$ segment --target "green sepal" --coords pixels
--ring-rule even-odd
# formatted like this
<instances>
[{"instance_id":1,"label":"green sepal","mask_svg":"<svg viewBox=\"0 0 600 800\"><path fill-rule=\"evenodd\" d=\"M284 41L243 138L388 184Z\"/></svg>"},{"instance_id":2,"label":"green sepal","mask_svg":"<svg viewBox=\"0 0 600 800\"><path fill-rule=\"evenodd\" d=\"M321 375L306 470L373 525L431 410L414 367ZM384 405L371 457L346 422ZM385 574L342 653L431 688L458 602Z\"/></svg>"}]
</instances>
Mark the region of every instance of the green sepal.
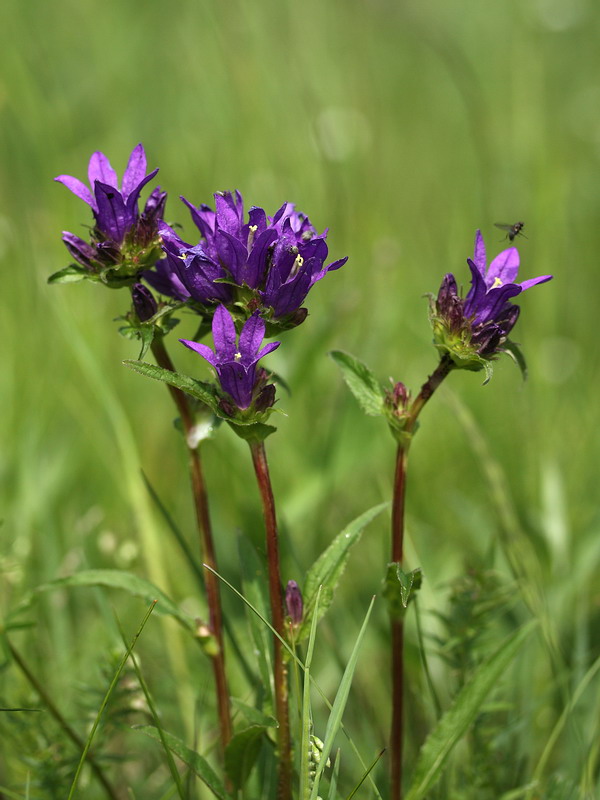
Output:
<instances>
[{"instance_id":1,"label":"green sepal","mask_svg":"<svg viewBox=\"0 0 600 800\"><path fill-rule=\"evenodd\" d=\"M138 359L143 359L150 347L154 339L155 333L155 327L146 323L142 323L138 325L133 325L123 326L118 329L119 333L126 338L134 340L139 340L141 344L141 349L138 355Z\"/></svg>"},{"instance_id":2,"label":"green sepal","mask_svg":"<svg viewBox=\"0 0 600 800\"><path fill-rule=\"evenodd\" d=\"M224 417L227 421L233 431L242 439L250 444L259 444L265 441L267 437L274 433L278 429L274 426L258 422L243 422L233 421L229 418Z\"/></svg>"},{"instance_id":3,"label":"green sepal","mask_svg":"<svg viewBox=\"0 0 600 800\"><path fill-rule=\"evenodd\" d=\"M507 340L502 347L502 351L506 353L516 364L520 369L523 380L526 380L528 376L527 364L520 348L517 344L509 340Z\"/></svg>"},{"instance_id":4,"label":"green sepal","mask_svg":"<svg viewBox=\"0 0 600 800\"><path fill-rule=\"evenodd\" d=\"M76 264L72 264L54 273L48 277L47 282L49 284L62 284L80 282L84 280L97 280L93 273L83 267Z\"/></svg>"},{"instance_id":5,"label":"green sepal","mask_svg":"<svg viewBox=\"0 0 600 800\"><path fill-rule=\"evenodd\" d=\"M376 377L368 366L350 354L340 351L331 351L329 354L341 370L343 379L365 413L370 416L382 416L385 411L385 391Z\"/></svg>"},{"instance_id":6,"label":"green sepal","mask_svg":"<svg viewBox=\"0 0 600 800\"><path fill-rule=\"evenodd\" d=\"M393 562L388 564L384 585L383 594L387 602L389 615L393 619L402 619L410 602L414 599L416 592L420 589L422 582L422 570L418 568L408 573L405 573L398 562Z\"/></svg>"},{"instance_id":7,"label":"green sepal","mask_svg":"<svg viewBox=\"0 0 600 800\"><path fill-rule=\"evenodd\" d=\"M390 505L387 501L371 508L348 524L334 539L308 570L303 588L304 610L303 619L295 636L296 643L300 643L309 636L314 612L317 607L317 620L323 616L332 603L335 591L347 564L350 548L360 539L363 529L380 513ZM317 596L319 601L317 606Z\"/></svg>"},{"instance_id":8,"label":"green sepal","mask_svg":"<svg viewBox=\"0 0 600 800\"><path fill-rule=\"evenodd\" d=\"M260 725L252 725L233 735L225 750L225 769L235 791L240 791L247 780L260 752L263 738L267 728Z\"/></svg>"}]
</instances>

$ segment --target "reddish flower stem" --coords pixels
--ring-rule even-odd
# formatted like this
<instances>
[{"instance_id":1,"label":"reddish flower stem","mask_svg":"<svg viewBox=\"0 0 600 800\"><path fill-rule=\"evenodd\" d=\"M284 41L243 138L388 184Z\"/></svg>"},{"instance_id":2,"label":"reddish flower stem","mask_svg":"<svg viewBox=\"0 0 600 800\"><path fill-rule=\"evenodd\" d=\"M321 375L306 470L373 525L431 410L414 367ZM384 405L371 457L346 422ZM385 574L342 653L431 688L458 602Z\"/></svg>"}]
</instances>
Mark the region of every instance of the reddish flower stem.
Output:
<instances>
[{"instance_id":1,"label":"reddish flower stem","mask_svg":"<svg viewBox=\"0 0 600 800\"><path fill-rule=\"evenodd\" d=\"M391 561L401 564L403 560L405 503L408 457L411 438L419 415L425 404L452 369L452 361L446 356L441 359L436 369L424 384L410 407L404 431L407 439L398 445L393 492L391 539ZM402 800L402 764L403 742L404 658L404 621L400 619L391 619L391 673L392 695L392 715L390 737L390 763L391 787L390 800Z\"/></svg>"},{"instance_id":2,"label":"reddish flower stem","mask_svg":"<svg viewBox=\"0 0 600 800\"><path fill-rule=\"evenodd\" d=\"M180 415L182 422L190 460L190 471L195 510L200 540L202 562L218 572L206 489L199 450L191 441L194 425L193 415L186 394L175 387L169 386L169 391ZM216 688L220 728L221 743L223 751L232 737L232 727L229 692L225 668L222 616L218 577L209 570L205 570L205 582L209 615L209 630L214 637L218 646L217 651L211 658ZM175 371L162 339L157 337L152 344L152 351L158 365L167 370Z\"/></svg>"},{"instance_id":3,"label":"reddish flower stem","mask_svg":"<svg viewBox=\"0 0 600 800\"><path fill-rule=\"evenodd\" d=\"M284 603L280 571L278 535L275 506L264 443L250 443L251 453L262 502L265 523L269 589L272 623L274 630L285 639L285 626ZM274 686L276 715L279 726L277 730L279 763L278 786L277 800L292 800L292 765L287 677L287 672L283 657L282 642L275 635L273 640Z\"/></svg>"}]
</instances>

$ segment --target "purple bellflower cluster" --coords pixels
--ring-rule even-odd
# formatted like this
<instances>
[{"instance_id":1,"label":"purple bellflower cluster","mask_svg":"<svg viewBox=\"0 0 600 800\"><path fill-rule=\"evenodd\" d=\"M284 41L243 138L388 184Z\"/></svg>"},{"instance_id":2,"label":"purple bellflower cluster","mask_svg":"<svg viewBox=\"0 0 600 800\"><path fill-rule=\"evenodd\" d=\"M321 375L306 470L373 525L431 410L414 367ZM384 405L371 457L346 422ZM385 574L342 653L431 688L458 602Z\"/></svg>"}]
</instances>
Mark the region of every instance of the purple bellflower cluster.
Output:
<instances>
[{"instance_id":1,"label":"purple bellflower cluster","mask_svg":"<svg viewBox=\"0 0 600 800\"><path fill-rule=\"evenodd\" d=\"M256 311L245 323L238 338L233 318L225 306L219 304L213 316L212 329L215 350L202 343L181 339L181 343L201 355L216 371L223 394L220 399L221 409L229 416L235 416L238 410L243 412L248 411L249 415L259 414L272 407L275 401L275 386L268 383L269 374L262 368L257 368L257 362L266 355L279 347L280 342L273 342L261 348L265 333L265 322Z\"/></svg>"},{"instance_id":2,"label":"purple bellflower cluster","mask_svg":"<svg viewBox=\"0 0 600 800\"><path fill-rule=\"evenodd\" d=\"M439 350L450 357L455 367L477 371L483 369L490 370L489 362L502 352L512 352L508 337L518 318L521 309L510 301L526 290L538 284L551 280L552 276L547 275L527 280L520 283L516 282L519 268L519 252L514 246L502 251L487 267L486 250L482 235L479 229L476 233L473 259L467 259L471 272L471 287L466 297L462 298L459 294L455 277L452 273L445 274L437 298L431 300L430 315L434 332L434 341Z\"/></svg>"},{"instance_id":3,"label":"purple bellflower cluster","mask_svg":"<svg viewBox=\"0 0 600 800\"><path fill-rule=\"evenodd\" d=\"M140 214L138 204L141 190L158 173L156 169L147 174L147 161L143 146L139 144L132 150L121 184L107 157L99 150L91 155L88 170L89 187L77 178L69 175L59 175L55 180L62 183L91 208L95 219L89 242L69 232L63 232L63 241L77 264L52 276L51 283L86 278L102 281L111 288L134 283L140 272L150 267L162 256L158 226L164 212L167 194L158 187L153 190Z\"/></svg>"},{"instance_id":4,"label":"purple bellflower cluster","mask_svg":"<svg viewBox=\"0 0 600 800\"><path fill-rule=\"evenodd\" d=\"M220 302L227 305L238 318L246 319L258 311L267 322L275 322L278 328L290 328L302 323L308 312L302 305L311 287L330 271L338 269L347 261L346 257L325 265L328 249L326 242L327 231L319 235L306 216L296 211L293 204L285 203L273 217L268 217L262 208L252 207L245 222L242 196L238 191L215 194L215 211L206 205L195 206L183 198L202 237L199 244L191 245L182 240L167 224L161 222L160 229L166 259L144 275L147 282L160 293L181 300L199 304L202 309Z\"/></svg>"}]
</instances>

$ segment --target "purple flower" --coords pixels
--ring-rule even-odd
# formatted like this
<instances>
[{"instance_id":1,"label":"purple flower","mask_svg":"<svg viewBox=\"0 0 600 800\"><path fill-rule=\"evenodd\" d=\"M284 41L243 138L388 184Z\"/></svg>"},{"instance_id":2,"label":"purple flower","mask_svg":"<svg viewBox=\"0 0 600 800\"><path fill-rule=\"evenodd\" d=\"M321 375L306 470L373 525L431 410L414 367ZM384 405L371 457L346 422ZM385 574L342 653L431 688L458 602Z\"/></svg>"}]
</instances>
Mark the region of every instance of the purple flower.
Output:
<instances>
[{"instance_id":1,"label":"purple flower","mask_svg":"<svg viewBox=\"0 0 600 800\"><path fill-rule=\"evenodd\" d=\"M139 216L138 201L141 190L157 173L158 168L146 175L147 162L143 144L138 144L132 152L120 185L116 174L107 157L100 151L93 153L89 161L88 172L90 188L74 176L60 175L54 179L62 183L91 207L95 217L97 228L106 238L120 244ZM156 194L152 194L145 211L151 215L155 215L160 201Z\"/></svg>"},{"instance_id":2,"label":"purple flower","mask_svg":"<svg viewBox=\"0 0 600 800\"><path fill-rule=\"evenodd\" d=\"M193 247L183 241L167 226L160 226L170 268L179 278L192 298L203 304L217 302L232 304L242 302L249 313L259 310L267 318L297 324L305 318L306 312L300 308L311 287L329 271L341 268L347 257L325 265L328 252L326 233L318 234L307 217L297 212L292 204L285 203L271 219L262 208L252 207L245 223L242 195L238 191L215 194L215 212L207 204L196 207L183 198L202 237L199 244ZM152 286L153 277L147 276Z\"/></svg>"},{"instance_id":3,"label":"purple flower","mask_svg":"<svg viewBox=\"0 0 600 800\"><path fill-rule=\"evenodd\" d=\"M162 256L159 246L157 222L163 217L167 194L158 187L153 190L146 202L143 212L139 214L138 203L141 190L158 173L157 168L146 175L147 164L144 148L140 143L132 150L121 184L106 155L98 151L91 156L88 169L89 187L73 176L61 175L54 179L62 183L92 208L95 219L95 226L89 243L68 232L63 232L63 240L72 257L83 267L90 277L103 280L110 285L119 285L149 266Z\"/></svg>"},{"instance_id":4,"label":"purple flower","mask_svg":"<svg viewBox=\"0 0 600 800\"><path fill-rule=\"evenodd\" d=\"M495 257L488 267L485 246L480 230L476 233L473 259L467 259L471 272L471 287L465 299L459 295L456 280L449 272L444 278L436 300L432 305L431 315L436 345L450 355L456 366L475 370L483 368L484 362L506 349L507 338L519 316L520 308L509 302L524 291L538 284L551 280L551 274L518 283L519 253L515 247L508 248Z\"/></svg>"},{"instance_id":5,"label":"purple flower","mask_svg":"<svg viewBox=\"0 0 600 800\"><path fill-rule=\"evenodd\" d=\"M280 342L273 342L260 349L265 333L265 323L256 312L245 323L241 331L238 343L233 318L223 305L219 305L213 317L212 330L215 348L214 352L206 345L192 341L180 339L181 343L198 353L216 370L223 391L231 398L238 409L245 410L254 403L256 409L261 411L273 404L274 398L273 386L266 386L267 373L263 370L256 368L257 362L263 357L279 347Z\"/></svg>"}]
</instances>

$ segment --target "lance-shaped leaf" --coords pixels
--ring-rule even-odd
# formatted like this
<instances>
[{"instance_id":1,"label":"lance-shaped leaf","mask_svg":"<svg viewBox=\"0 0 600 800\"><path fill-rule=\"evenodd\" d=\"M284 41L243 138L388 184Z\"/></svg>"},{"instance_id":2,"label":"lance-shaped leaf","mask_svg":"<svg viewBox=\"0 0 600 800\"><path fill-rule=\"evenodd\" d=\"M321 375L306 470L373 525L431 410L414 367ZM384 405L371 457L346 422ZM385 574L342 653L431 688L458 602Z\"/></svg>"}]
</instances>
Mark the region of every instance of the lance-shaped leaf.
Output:
<instances>
[{"instance_id":1,"label":"lance-shaped leaf","mask_svg":"<svg viewBox=\"0 0 600 800\"><path fill-rule=\"evenodd\" d=\"M98 570L86 570L40 585L22 601L21 607L28 607L36 595L40 593L62 588L70 588L90 586L99 586L123 590L136 597L140 597L147 603L157 601L154 613L168 615L173 617L185 627L190 630L195 631L194 620L186 614L166 595L157 587L150 582L133 574L119 570Z\"/></svg>"},{"instance_id":2,"label":"lance-shaped leaf","mask_svg":"<svg viewBox=\"0 0 600 800\"><path fill-rule=\"evenodd\" d=\"M226 800L228 796L223 783L206 760L200 755L186 745L177 737L165 731L159 732L155 726L150 725L134 726L135 729L160 742L164 742L177 757L192 770L192 771L210 790L220 800Z\"/></svg>"},{"instance_id":3,"label":"lance-shaped leaf","mask_svg":"<svg viewBox=\"0 0 600 800\"><path fill-rule=\"evenodd\" d=\"M189 376L165 369L156 365L134 360L125 360L123 363L134 371L177 388L199 400L210 408L218 416L228 419L219 409L213 387L209 384L197 380Z\"/></svg>"},{"instance_id":4,"label":"lance-shaped leaf","mask_svg":"<svg viewBox=\"0 0 600 800\"><path fill-rule=\"evenodd\" d=\"M537 623L533 622L526 625L505 639L497 650L479 667L470 680L461 690L450 707L427 738L420 751L412 778L411 785L405 800L422 800L430 795L430 791L439 778L445 763L453 748L476 718L489 692L493 689L516 655L519 649Z\"/></svg>"},{"instance_id":5,"label":"lance-shaped leaf","mask_svg":"<svg viewBox=\"0 0 600 800\"><path fill-rule=\"evenodd\" d=\"M304 617L301 625L298 630L297 641L300 642L308 636L315 607L316 599L321 586L321 592L318 607L318 619L322 617L331 604L335 591L348 560L350 548L359 540L363 530L372 520L388 506L387 502L373 507L351 522L333 541L329 546L313 564L307 574L303 589L304 607Z\"/></svg>"},{"instance_id":6,"label":"lance-shaped leaf","mask_svg":"<svg viewBox=\"0 0 600 800\"><path fill-rule=\"evenodd\" d=\"M225 770L236 791L240 791L247 780L260 752L263 736L268 728L258 725L252 725L247 728L235 734L228 744L225 750Z\"/></svg>"},{"instance_id":7,"label":"lance-shaped leaf","mask_svg":"<svg viewBox=\"0 0 600 800\"><path fill-rule=\"evenodd\" d=\"M50 284L58 284L78 282L88 279L94 279L93 275L83 267L73 264L72 264L54 273L48 277L47 282Z\"/></svg>"},{"instance_id":8,"label":"lance-shaped leaf","mask_svg":"<svg viewBox=\"0 0 600 800\"><path fill-rule=\"evenodd\" d=\"M385 397L385 391L368 366L353 356L342 351L332 351L329 355L341 369L343 378L352 393L365 413L371 416L379 416L384 413Z\"/></svg>"}]
</instances>

